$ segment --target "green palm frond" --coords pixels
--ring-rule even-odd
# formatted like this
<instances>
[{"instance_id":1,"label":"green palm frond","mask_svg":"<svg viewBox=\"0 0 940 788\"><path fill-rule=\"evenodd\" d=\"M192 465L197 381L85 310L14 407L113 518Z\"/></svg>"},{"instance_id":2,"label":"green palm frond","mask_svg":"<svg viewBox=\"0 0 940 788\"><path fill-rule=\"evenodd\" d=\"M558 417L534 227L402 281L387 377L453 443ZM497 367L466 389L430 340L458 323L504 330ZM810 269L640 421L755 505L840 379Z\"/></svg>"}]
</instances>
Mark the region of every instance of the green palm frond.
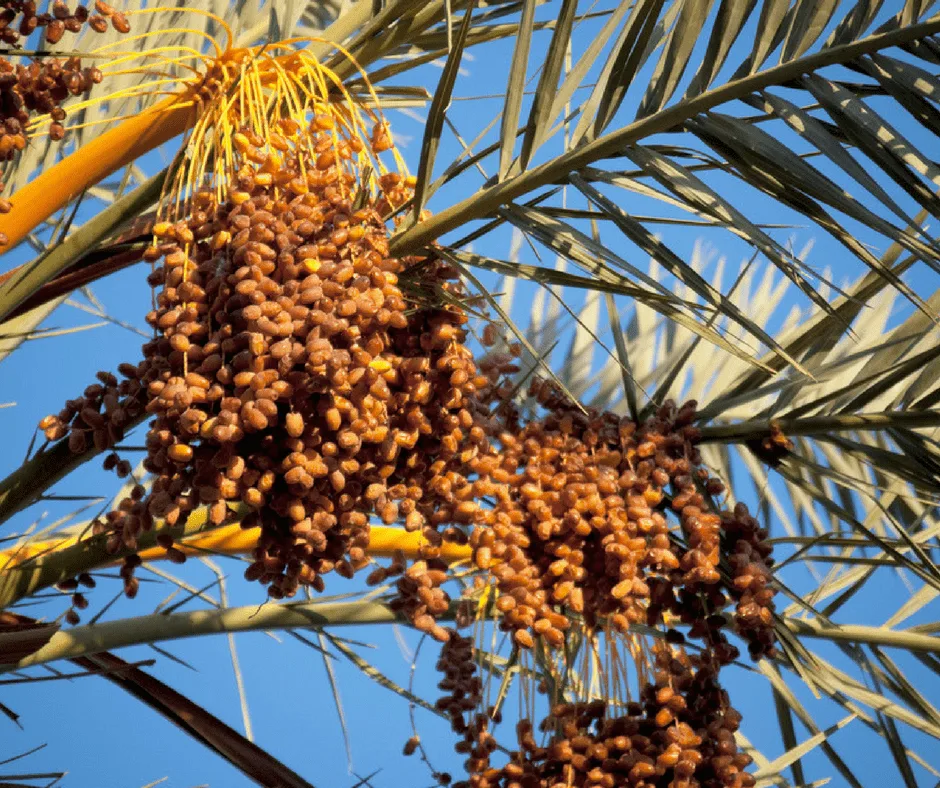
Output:
<instances>
[{"instance_id":1,"label":"green palm frond","mask_svg":"<svg viewBox=\"0 0 940 788\"><path fill-rule=\"evenodd\" d=\"M593 40L570 73L562 75L558 66L565 46L578 46L576 3L562 4L547 48L536 51L527 43L536 22L534 3L522 7L499 143L489 148L494 173L478 193L444 209L418 227L405 228L392 244L397 252L413 251L472 220L489 218L553 183L577 183L592 190L591 205L644 251L644 222L629 222L612 207L622 201L614 189L638 185L649 196L664 199L721 225L753 246L821 307L826 306L812 272L747 215L746 202L724 197L708 182L711 171L729 175L811 221L842 243L850 254L887 279L926 313L929 309L916 293L855 238L856 221L937 271L940 248L880 182L891 182L931 215L936 215L940 171L931 161L929 140L918 145L907 139L874 106L875 99L890 98L932 138L937 134L935 78L929 72L929 43L940 28L940 17L928 15L930 4L910 5L884 20L873 4L805 1L801 3L679 0L610 4L605 29L615 41L605 56ZM520 135L513 132L520 110L523 54L538 74L538 86ZM592 89L588 98L566 119L563 110L576 86ZM639 168L629 179L606 165L623 156ZM677 255L664 248L677 277L690 272ZM740 112L748 104L766 113L756 122ZM742 29L757 22L752 45L743 39ZM686 163L690 155L713 162L704 169ZM837 65L851 70L852 81L836 75ZM928 59L918 67L910 55ZM702 53L695 45L708 41Z\"/></svg>"}]
</instances>

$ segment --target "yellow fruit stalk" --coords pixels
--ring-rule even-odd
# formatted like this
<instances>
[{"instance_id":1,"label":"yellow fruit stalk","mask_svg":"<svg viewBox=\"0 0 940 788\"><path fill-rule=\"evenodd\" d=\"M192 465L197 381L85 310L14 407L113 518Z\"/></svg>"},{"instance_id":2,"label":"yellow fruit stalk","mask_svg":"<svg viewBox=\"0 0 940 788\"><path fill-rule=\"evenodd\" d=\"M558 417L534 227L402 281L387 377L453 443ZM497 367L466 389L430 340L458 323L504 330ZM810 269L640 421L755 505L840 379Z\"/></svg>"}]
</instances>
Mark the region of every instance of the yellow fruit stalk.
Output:
<instances>
[{"instance_id":1,"label":"yellow fruit stalk","mask_svg":"<svg viewBox=\"0 0 940 788\"><path fill-rule=\"evenodd\" d=\"M186 555L197 557L208 554L237 555L249 553L258 542L259 528L245 529L236 524L217 528L190 538L178 544L177 548ZM400 528L381 526L372 526L368 553L375 558L391 557L401 551L409 560L418 560L420 547L425 543L420 533L414 532L409 533ZM20 564L41 555L74 547L80 540L77 536L64 539L53 539L31 542L0 550L0 572L12 571ZM441 558L451 564L470 559L471 548L446 542L441 549ZM160 546L142 550L139 554L144 561L166 560L166 550ZM189 525L194 526L206 521L206 510L199 510L190 516ZM115 559L114 564L120 563L120 559Z\"/></svg>"}]
</instances>

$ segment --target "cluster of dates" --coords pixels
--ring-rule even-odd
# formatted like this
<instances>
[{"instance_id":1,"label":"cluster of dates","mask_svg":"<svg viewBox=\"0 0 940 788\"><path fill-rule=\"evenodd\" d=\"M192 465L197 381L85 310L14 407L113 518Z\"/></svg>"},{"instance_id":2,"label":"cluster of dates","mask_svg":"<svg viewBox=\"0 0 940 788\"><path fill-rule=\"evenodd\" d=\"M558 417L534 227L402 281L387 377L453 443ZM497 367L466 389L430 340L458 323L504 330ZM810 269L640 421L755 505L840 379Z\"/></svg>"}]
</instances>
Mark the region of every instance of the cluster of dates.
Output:
<instances>
[{"instance_id":1,"label":"cluster of dates","mask_svg":"<svg viewBox=\"0 0 940 788\"><path fill-rule=\"evenodd\" d=\"M498 745L490 727L500 721L499 715L475 711L482 695L482 683L476 672L469 639L456 637L444 645L438 667L445 674L440 687L448 691L437 707L448 714L460 738L456 750L466 755L467 779L453 784L455 788L688 788L752 788L756 780L745 771L752 758L739 750L734 735L742 719L717 681L718 665L711 653L691 657L682 649L664 643L655 648L653 679L643 688L641 701L614 705L601 700L556 703L537 727L526 718L516 724L517 747L508 753L508 761L497 767L492 761Z\"/></svg>"},{"instance_id":2,"label":"cluster of dates","mask_svg":"<svg viewBox=\"0 0 940 788\"><path fill-rule=\"evenodd\" d=\"M472 458L489 444L476 414L478 391L490 384L477 370L466 342L466 315L461 309L406 300L399 277L417 260L390 258L385 216L410 197L410 184L393 172L381 176L379 193L358 206L358 157L364 142L328 116L316 116L306 129L288 119L265 139L245 128L234 135L238 169L223 201L209 188L193 194L186 219L156 225L157 244L148 252L157 307L146 317L156 332L138 365L121 365L122 382L107 374L81 398L41 424L50 440L67 436L73 451L112 446L141 409L151 416L144 466L154 477L150 492L129 498L100 524L112 549L135 551L140 534L151 529L156 517L174 525L198 507L208 507L210 523L218 526L238 518L244 528L261 527L247 578L265 583L272 598L291 597L302 584L322 590L324 574L334 571L348 577L366 565L371 517L425 532L429 559L441 541L438 524L467 518L467 502L457 496ZM420 288L462 296L455 274L443 264L424 261ZM367 143L379 152L389 141L380 123ZM138 560L132 555L125 560L125 588L134 592L133 569Z\"/></svg>"},{"instance_id":3,"label":"cluster of dates","mask_svg":"<svg viewBox=\"0 0 940 788\"><path fill-rule=\"evenodd\" d=\"M374 192L362 187L363 155L376 156L391 145L385 123L376 123L370 140L332 115L316 115L308 122L281 118L263 135L244 127L231 138L232 178L221 188L200 188L188 196L184 218L157 223L148 253L155 304L147 319L154 331L139 363L105 374L41 426L49 440L65 439L74 453L111 450L140 416L150 416L144 464L153 486L136 485L118 507L94 524L112 552L125 554L121 573L128 596L137 594L138 539L160 520L173 526L205 506L212 527L234 522L260 530L245 577L264 584L273 598L291 597L304 585L320 592L330 571L348 578L367 565L371 522L397 523L424 536L420 560L372 570L369 583L398 578L394 607L420 629L443 642L440 710L447 714L467 756L467 788L556 788L562 786L657 788L748 788L754 783L732 737L740 719L718 683L719 670L739 655L725 633L732 627L756 658L774 654L774 611L768 536L742 504L723 512L714 502L725 488L701 463L694 404L665 403L643 422L581 408L552 383L536 378L528 391L543 416L523 420L506 377L518 371L513 354L490 354L477 362L468 344L466 295L453 268L432 257L392 257L387 218L411 198L413 182L391 171L377 178ZM644 687L641 704L557 702L539 727L523 719L508 764L493 766L495 715L481 710L482 688L470 640L439 623L451 607L440 549L445 540L469 545L473 564L516 648L564 652L570 630L626 634L636 623L665 630L668 644L655 649L656 677ZM158 540L174 562L185 557L165 532ZM126 477L130 465L112 452L104 465ZM81 609L80 578L63 584ZM689 636L702 652L691 657L680 644Z\"/></svg>"},{"instance_id":4,"label":"cluster of dates","mask_svg":"<svg viewBox=\"0 0 940 788\"><path fill-rule=\"evenodd\" d=\"M488 498L469 537L475 565L495 592L500 628L511 633L516 647L527 650L541 644L563 655L570 629L603 635L604 647L613 649L634 623L665 630L666 642L654 647L655 675L642 689L641 703L559 702L541 723L541 742L532 721L523 718L516 730L518 746L501 767L491 761L498 744L492 729L500 715L482 711L483 687L469 638L452 633L437 666L444 674L438 708L450 718L468 776L459 788L615 788L749 788L755 781L745 770L751 759L739 751L733 736L741 720L718 681L719 671L739 656L726 634L730 628L745 641L754 660L776 653L771 551L765 531L742 504L723 512L713 502L725 489L701 464L693 402L678 408L668 401L643 422L578 408L551 382L535 380L530 391L547 415L520 427L503 419L503 429L492 435L491 451L475 458L474 489ZM690 637L699 651L691 655L682 644ZM733 617L722 613L735 604Z\"/></svg>"}]
</instances>

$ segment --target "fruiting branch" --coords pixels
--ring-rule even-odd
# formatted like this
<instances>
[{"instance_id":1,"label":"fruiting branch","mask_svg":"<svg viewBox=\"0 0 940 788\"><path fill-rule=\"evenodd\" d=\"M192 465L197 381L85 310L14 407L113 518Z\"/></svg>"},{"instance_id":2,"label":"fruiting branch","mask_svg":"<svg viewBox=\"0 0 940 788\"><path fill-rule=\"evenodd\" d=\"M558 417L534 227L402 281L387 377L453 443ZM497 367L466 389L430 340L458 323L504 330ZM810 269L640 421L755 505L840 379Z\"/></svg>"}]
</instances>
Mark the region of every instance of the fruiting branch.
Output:
<instances>
[{"instance_id":1,"label":"fruiting branch","mask_svg":"<svg viewBox=\"0 0 940 788\"><path fill-rule=\"evenodd\" d=\"M79 574L120 562L131 551L123 550L113 554L106 551L106 536L95 536L81 540L77 537L29 542L0 551L0 610L29 595ZM167 550L158 546L157 539L162 534L171 534L177 542L177 549L189 556L212 554L236 555L249 553L256 546L260 528L242 529L238 524L206 529L206 509L200 509L192 514L183 527L170 528L162 527L141 535L139 539L141 559L145 561L164 560ZM369 545L366 551L371 557L390 557L401 551L409 560L416 560L423 542L421 534L391 527L372 526ZM451 562L466 560L470 555L469 548L446 543L442 548L442 559Z\"/></svg>"}]
</instances>

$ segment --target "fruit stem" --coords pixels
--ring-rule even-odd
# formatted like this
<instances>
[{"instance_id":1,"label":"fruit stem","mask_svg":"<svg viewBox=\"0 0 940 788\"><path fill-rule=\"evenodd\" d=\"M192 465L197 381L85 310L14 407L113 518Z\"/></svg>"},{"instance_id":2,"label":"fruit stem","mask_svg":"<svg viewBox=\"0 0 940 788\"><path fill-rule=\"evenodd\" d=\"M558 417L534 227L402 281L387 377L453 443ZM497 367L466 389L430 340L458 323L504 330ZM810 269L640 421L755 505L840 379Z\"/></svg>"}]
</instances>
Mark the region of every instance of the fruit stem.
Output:
<instances>
[{"instance_id":1,"label":"fruit stem","mask_svg":"<svg viewBox=\"0 0 940 788\"><path fill-rule=\"evenodd\" d=\"M197 534L182 541L177 548L189 556L199 556L206 553L228 555L236 555L248 553L257 545L260 528L244 529L237 523ZM400 528L384 526L372 526L367 553L373 557L392 557L398 550L411 560L419 559L419 547L425 542L419 532L408 532ZM30 542L0 550L0 573L14 570L16 565L40 555L47 556L76 546L80 542L79 537ZM471 553L470 547L447 543L442 546L442 558L451 563L468 559ZM144 561L164 560L166 556L163 548L154 546L143 549L138 553ZM201 510L191 515L186 528L192 528L200 519L205 522L205 512ZM120 563L119 558L111 563Z\"/></svg>"}]
</instances>

